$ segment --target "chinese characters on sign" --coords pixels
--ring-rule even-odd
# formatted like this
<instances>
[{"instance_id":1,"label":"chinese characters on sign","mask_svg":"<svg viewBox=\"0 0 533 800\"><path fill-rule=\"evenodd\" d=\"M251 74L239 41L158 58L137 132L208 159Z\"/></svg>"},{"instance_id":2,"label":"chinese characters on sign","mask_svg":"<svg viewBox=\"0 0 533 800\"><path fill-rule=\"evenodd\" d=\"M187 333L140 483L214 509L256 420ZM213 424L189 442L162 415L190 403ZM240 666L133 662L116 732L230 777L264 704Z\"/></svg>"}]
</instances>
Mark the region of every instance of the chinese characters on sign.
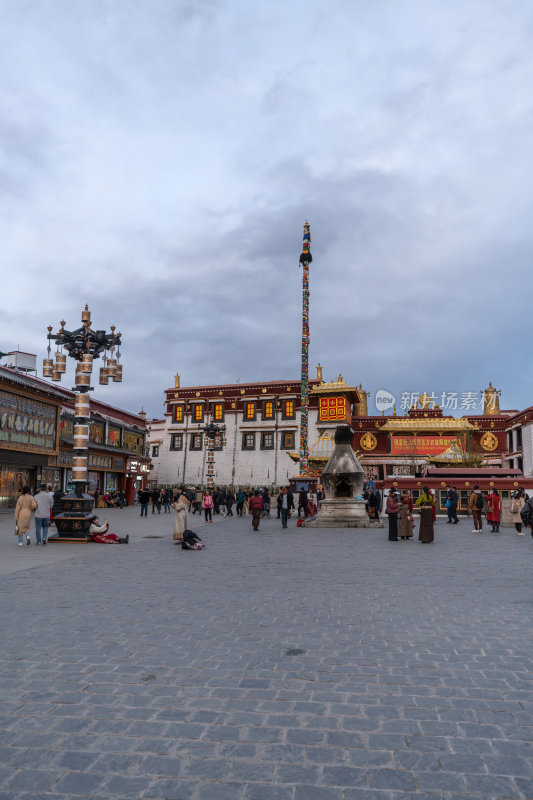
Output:
<instances>
[{"instance_id":1,"label":"chinese characters on sign","mask_svg":"<svg viewBox=\"0 0 533 800\"><path fill-rule=\"evenodd\" d=\"M456 437L452 436L438 436L432 435L406 436L396 435L391 437L391 447L390 452L394 455L439 455L445 451L452 443L456 441Z\"/></svg>"},{"instance_id":2,"label":"chinese characters on sign","mask_svg":"<svg viewBox=\"0 0 533 800\"><path fill-rule=\"evenodd\" d=\"M343 397L332 397L328 398L320 398L320 421L341 421L346 419L346 399Z\"/></svg>"}]
</instances>

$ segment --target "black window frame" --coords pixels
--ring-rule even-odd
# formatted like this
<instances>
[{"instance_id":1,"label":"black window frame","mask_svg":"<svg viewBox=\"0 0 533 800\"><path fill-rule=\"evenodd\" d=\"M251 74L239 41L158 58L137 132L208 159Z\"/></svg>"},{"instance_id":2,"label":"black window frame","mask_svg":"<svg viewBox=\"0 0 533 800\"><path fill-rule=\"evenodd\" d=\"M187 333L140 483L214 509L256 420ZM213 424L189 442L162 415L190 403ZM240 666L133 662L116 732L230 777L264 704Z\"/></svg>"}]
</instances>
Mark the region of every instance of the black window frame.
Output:
<instances>
[{"instance_id":1,"label":"black window frame","mask_svg":"<svg viewBox=\"0 0 533 800\"><path fill-rule=\"evenodd\" d=\"M171 434L169 450L174 451L183 451L183 441L184 433L173 433ZM179 436L180 445L176 447L175 441Z\"/></svg>"},{"instance_id":2,"label":"black window frame","mask_svg":"<svg viewBox=\"0 0 533 800\"><path fill-rule=\"evenodd\" d=\"M246 431L242 433L242 438L241 449L244 451L252 451L256 449L256 436L255 432L251 431ZM246 442L247 437L252 437L253 445L249 447Z\"/></svg>"},{"instance_id":3,"label":"black window frame","mask_svg":"<svg viewBox=\"0 0 533 800\"><path fill-rule=\"evenodd\" d=\"M282 415L282 420L296 420L296 398L283 398ZM287 415L286 410L288 401L293 404L293 415Z\"/></svg>"},{"instance_id":4,"label":"black window frame","mask_svg":"<svg viewBox=\"0 0 533 800\"><path fill-rule=\"evenodd\" d=\"M243 422L255 422L257 417L257 402L252 400L245 400L243 408ZM253 417L247 417L247 408L249 404L253 404L254 412Z\"/></svg>"},{"instance_id":5,"label":"black window frame","mask_svg":"<svg viewBox=\"0 0 533 800\"><path fill-rule=\"evenodd\" d=\"M221 423L225 422L225 406L224 401L217 400L212 402L210 410L212 419L215 423L219 422ZM222 415L220 419L215 418L215 406L218 405L222 406Z\"/></svg>"},{"instance_id":6,"label":"black window frame","mask_svg":"<svg viewBox=\"0 0 533 800\"><path fill-rule=\"evenodd\" d=\"M203 434L198 432L192 432L190 435L189 450L199 452L203 450ZM197 447L193 445L197 437L198 437L201 445Z\"/></svg>"},{"instance_id":7,"label":"black window frame","mask_svg":"<svg viewBox=\"0 0 533 800\"><path fill-rule=\"evenodd\" d=\"M261 450L275 450L275 438L274 431L265 431L261 432L261 436L260 447ZM271 436L271 445L265 445L265 437Z\"/></svg>"},{"instance_id":8,"label":"black window frame","mask_svg":"<svg viewBox=\"0 0 533 800\"><path fill-rule=\"evenodd\" d=\"M262 421L266 421L275 420L276 408L276 403L274 399L265 399L262 403L262 408L261 415ZM272 406L272 416L266 416L266 406L269 402Z\"/></svg>"},{"instance_id":9,"label":"black window frame","mask_svg":"<svg viewBox=\"0 0 533 800\"><path fill-rule=\"evenodd\" d=\"M282 431L280 447L281 450L288 450L294 448L296 443L296 437L294 431ZM288 435L292 437L292 444L287 444L287 439Z\"/></svg>"},{"instance_id":10,"label":"black window frame","mask_svg":"<svg viewBox=\"0 0 533 800\"><path fill-rule=\"evenodd\" d=\"M193 402L191 408L191 420L193 423L200 424L204 422L205 412L205 404L201 402ZM195 410L197 406L201 406L202 412L201 419L196 418Z\"/></svg>"},{"instance_id":11,"label":"black window frame","mask_svg":"<svg viewBox=\"0 0 533 800\"><path fill-rule=\"evenodd\" d=\"M159 450L160 446L158 443L157 445L153 444L151 447L152 451L151 458L158 458L159 456Z\"/></svg>"}]
</instances>

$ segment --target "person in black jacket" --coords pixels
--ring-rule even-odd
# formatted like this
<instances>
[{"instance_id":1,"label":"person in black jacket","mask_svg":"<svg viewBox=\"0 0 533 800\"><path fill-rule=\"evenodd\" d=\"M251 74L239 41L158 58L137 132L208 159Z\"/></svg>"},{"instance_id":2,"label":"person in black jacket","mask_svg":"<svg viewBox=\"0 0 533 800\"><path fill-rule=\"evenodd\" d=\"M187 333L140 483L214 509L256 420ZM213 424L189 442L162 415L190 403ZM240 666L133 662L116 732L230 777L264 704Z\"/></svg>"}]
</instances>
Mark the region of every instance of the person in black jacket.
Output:
<instances>
[{"instance_id":1,"label":"person in black jacket","mask_svg":"<svg viewBox=\"0 0 533 800\"><path fill-rule=\"evenodd\" d=\"M148 506L150 498L150 494L147 489L143 489L140 494L139 499L141 506L141 512L140 516L148 516Z\"/></svg>"},{"instance_id":2,"label":"person in black jacket","mask_svg":"<svg viewBox=\"0 0 533 800\"><path fill-rule=\"evenodd\" d=\"M287 487L282 487L277 500L277 508L280 513L282 522L282 528L287 528L287 520L290 510L295 508L293 494Z\"/></svg>"}]
</instances>

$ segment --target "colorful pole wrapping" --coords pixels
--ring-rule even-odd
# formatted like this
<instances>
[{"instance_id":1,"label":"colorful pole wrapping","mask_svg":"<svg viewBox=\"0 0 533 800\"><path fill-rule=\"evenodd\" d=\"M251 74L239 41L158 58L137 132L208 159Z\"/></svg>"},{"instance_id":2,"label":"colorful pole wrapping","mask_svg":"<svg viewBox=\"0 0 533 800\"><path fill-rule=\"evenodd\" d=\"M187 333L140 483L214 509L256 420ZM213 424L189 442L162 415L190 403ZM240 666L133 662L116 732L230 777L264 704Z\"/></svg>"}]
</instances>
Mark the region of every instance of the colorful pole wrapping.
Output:
<instances>
[{"instance_id":1,"label":"colorful pole wrapping","mask_svg":"<svg viewBox=\"0 0 533 800\"><path fill-rule=\"evenodd\" d=\"M310 250L311 237L309 224L306 220L304 228L302 252L300 256L300 263L303 267L302 284L303 301L302 306L302 353L301 376L301 405L300 428L300 475L307 475L309 470L308 453L308 422L309 400L309 378L308 374L309 358L309 265L312 261Z\"/></svg>"}]
</instances>

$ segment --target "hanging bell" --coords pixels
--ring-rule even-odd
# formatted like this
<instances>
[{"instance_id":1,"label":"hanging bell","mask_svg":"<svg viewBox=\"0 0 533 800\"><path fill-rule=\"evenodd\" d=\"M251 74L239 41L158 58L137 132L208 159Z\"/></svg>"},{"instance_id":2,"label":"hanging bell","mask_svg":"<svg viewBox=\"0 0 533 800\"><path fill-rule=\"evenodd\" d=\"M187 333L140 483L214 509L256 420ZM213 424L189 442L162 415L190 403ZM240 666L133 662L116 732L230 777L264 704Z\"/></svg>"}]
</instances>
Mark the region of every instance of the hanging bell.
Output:
<instances>
[{"instance_id":1,"label":"hanging bell","mask_svg":"<svg viewBox=\"0 0 533 800\"><path fill-rule=\"evenodd\" d=\"M52 374L52 381L59 382L61 381L62 373L56 370L54 366L54 370Z\"/></svg>"},{"instance_id":2,"label":"hanging bell","mask_svg":"<svg viewBox=\"0 0 533 800\"><path fill-rule=\"evenodd\" d=\"M111 358L107 360L107 372L108 378L113 378L116 373L117 364L116 360Z\"/></svg>"},{"instance_id":3,"label":"hanging bell","mask_svg":"<svg viewBox=\"0 0 533 800\"><path fill-rule=\"evenodd\" d=\"M115 373L112 378L113 382L122 382L122 370L123 368L121 364L117 364L116 366Z\"/></svg>"},{"instance_id":4,"label":"hanging bell","mask_svg":"<svg viewBox=\"0 0 533 800\"><path fill-rule=\"evenodd\" d=\"M54 363L52 359L48 358L43 360L43 377L52 377L54 369Z\"/></svg>"},{"instance_id":5,"label":"hanging bell","mask_svg":"<svg viewBox=\"0 0 533 800\"><path fill-rule=\"evenodd\" d=\"M99 382L102 385L108 385L108 379L107 368L105 367L101 367L100 369Z\"/></svg>"}]
</instances>

